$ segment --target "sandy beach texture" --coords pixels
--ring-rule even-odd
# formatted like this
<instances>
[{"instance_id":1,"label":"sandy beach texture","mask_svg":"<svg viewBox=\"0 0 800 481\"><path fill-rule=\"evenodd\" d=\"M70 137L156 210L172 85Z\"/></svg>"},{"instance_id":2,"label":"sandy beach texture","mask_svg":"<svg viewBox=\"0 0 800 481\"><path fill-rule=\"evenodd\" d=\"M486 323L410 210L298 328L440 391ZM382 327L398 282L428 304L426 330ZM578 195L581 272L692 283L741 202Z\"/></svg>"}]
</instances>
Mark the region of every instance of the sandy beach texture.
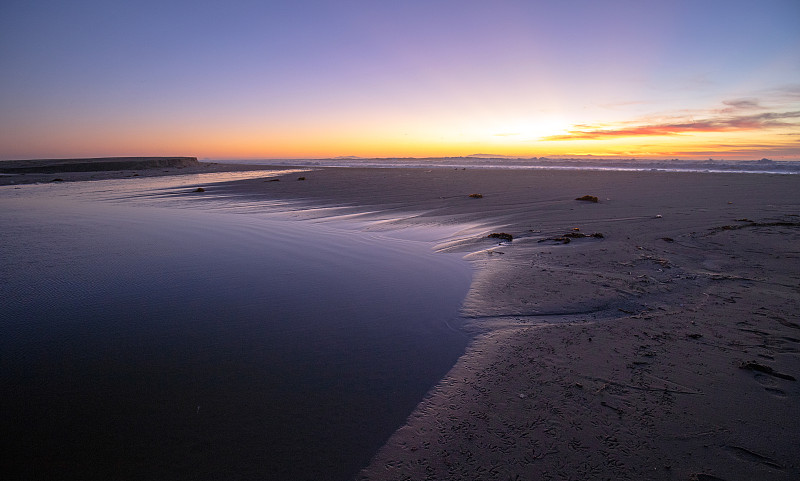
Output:
<instances>
[{"instance_id":1,"label":"sandy beach texture","mask_svg":"<svg viewBox=\"0 0 800 481\"><path fill-rule=\"evenodd\" d=\"M350 169L322 169L304 174L305 182L288 175L279 182L254 180L208 188L223 195L294 199L306 206L340 207L332 210L298 209L297 215L315 216L361 212L397 224L466 223L475 229L441 248L464 251L478 268L462 311L475 338L461 359L359 475L362 480L676 479L681 480L796 479L800 474L800 386L800 231L800 176L650 172ZM511 243L486 237L496 231L513 235ZM584 195L598 196L598 203L575 200Z\"/></svg>"},{"instance_id":2,"label":"sandy beach texture","mask_svg":"<svg viewBox=\"0 0 800 481\"><path fill-rule=\"evenodd\" d=\"M463 252L477 268L463 308L466 328L475 335L466 352L357 477L362 480L471 480L602 479L736 480L800 478L800 222L800 176L786 175L531 170L391 169L324 168L274 181L258 179L206 186L204 194L249 200L282 199L294 201L293 215L301 217L360 214L374 221L368 228L389 228L400 225L465 224L464 235L441 245L443 250ZM493 233L511 234L512 242L486 236ZM584 195L597 196L598 202L575 200Z\"/></svg>"}]
</instances>

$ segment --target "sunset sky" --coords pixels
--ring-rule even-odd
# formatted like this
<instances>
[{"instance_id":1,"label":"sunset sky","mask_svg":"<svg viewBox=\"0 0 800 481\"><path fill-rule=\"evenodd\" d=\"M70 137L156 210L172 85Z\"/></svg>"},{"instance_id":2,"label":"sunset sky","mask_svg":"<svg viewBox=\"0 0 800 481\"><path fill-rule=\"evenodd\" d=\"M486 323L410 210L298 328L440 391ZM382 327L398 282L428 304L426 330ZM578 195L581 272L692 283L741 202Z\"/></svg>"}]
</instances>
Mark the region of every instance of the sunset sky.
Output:
<instances>
[{"instance_id":1,"label":"sunset sky","mask_svg":"<svg viewBox=\"0 0 800 481\"><path fill-rule=\"evenodd\" d=\"M800 0L545 1L322 1L4 0L0 4L0 159L138 155L187 155L213 159L430 156L457 156L484 153L519 156L592 155L655 157L800 160Z\"/></svg>"}]
</instances>

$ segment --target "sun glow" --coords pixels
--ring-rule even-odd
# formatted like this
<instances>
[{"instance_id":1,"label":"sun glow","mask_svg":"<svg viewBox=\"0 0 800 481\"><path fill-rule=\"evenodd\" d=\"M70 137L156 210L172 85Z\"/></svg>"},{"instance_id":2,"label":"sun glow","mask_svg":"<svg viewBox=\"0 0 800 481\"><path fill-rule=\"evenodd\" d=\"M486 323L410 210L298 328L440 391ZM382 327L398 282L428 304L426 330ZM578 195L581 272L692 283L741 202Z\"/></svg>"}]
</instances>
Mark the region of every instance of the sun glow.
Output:
<instances>
[{"instance_id":1,"label":"sun glow","mask_svg":"<svg viewBox=\"0 0 800 481\"><path fill-rule=\"evenodd\" d=\"M491 131L491 135L494 140L499 142L518 143L528 143L537 141L544 137L564 134L571 124L564 119L559 117L546 117L544 118L536 118L524 119L512 122L499 122L492 126Z\"/></svg>"}]
</instances>

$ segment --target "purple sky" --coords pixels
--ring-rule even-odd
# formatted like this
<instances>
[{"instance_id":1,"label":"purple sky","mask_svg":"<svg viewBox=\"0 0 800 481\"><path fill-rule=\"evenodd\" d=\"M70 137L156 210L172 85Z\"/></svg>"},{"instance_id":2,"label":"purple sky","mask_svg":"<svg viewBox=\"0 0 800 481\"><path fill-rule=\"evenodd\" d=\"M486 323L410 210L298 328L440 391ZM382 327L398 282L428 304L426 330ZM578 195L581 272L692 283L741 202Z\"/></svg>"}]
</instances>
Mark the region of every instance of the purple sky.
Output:
<instances>
[{"instance_id":1,"label":"purple sky","mask_svg":"<svg viewBox=\"0 0 800 481\"><path fill-rule=\"evenodd\" d=\"M800 158L800 3L796 1L489 1L286 1L30 1L3 0L0 13L0 159L102 155L193 155L216 158L430 155L465 155L480 152L527 156L576 154L706 157L712 152L732 158Z\"/></svg>"}]
</instances>

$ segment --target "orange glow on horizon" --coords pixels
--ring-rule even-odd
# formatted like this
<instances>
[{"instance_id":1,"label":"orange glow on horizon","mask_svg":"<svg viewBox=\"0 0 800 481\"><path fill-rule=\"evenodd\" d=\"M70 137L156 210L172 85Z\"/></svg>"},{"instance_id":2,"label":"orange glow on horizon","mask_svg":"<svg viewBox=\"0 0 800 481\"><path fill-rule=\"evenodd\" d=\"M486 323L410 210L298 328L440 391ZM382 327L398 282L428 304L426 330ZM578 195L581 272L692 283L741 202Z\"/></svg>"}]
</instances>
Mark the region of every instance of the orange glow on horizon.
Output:
<instances>
[{"instance_id":1,"label":"orange glow on horizon","mask_svg":"<svg viewBox=\"0 0 800 481\"><path fill-rule=\"evenodd\" d=\"M787 160L800 159L800 138L796 122L800 112L741 116L709 117L692 122L672 119L653 123L611 122L570 122L558 115L473 117L435 116L415 118L411 115L390 117L385 115L374 121L343 114L337 123L328 118L309 120L292 118L282 123L273 122L231 121L218 124L199 121L176 123L169 119L145 124L132 121L123 125L96 125L76 124L67 129L53 129L47 144L58 147L51 150L42 148L41 139L20 133L14 137L21 154L4 153L4 158L34 158L21 152L36 151L36 157L69 157L143 155L190 155L206 159L299 159L349 156L382 158L401 157L453 157L483 154L518 157L597 156L657 158L728 158L734 160L757 159L764 157ZM86 130L93 133L92 142L86 143Z\"/></svg>"},{"instance_id":2,"label":"orange glow on horizon","mask_svg":"<svg viewBox=\"0 0 800 481\"><path fill-rule=\"evenodd\" d=\"M149 2L129 2L125 9L97 8L96 2L72 2L69 9L40 9L32 2L12 2L4 12L6 37L0 116L0 159L129 155L191 155L208 159L461 156L479 154L527 157L557 156L702 157L800 159L800 67L798 56L797 2L770 2L755 9L741 2L722 9L713 2L659 2L642 8L583 1L581 8L555 1L546 5L518 0L502 3L474 2L454 10L448 2L371 2L369 7L320 2L311 10L302 2L251 2L237 10L209 3L173 2L156 16ZM759 35L744 35L729 25L747 25Z\"/></svg>"}]
</instances>

